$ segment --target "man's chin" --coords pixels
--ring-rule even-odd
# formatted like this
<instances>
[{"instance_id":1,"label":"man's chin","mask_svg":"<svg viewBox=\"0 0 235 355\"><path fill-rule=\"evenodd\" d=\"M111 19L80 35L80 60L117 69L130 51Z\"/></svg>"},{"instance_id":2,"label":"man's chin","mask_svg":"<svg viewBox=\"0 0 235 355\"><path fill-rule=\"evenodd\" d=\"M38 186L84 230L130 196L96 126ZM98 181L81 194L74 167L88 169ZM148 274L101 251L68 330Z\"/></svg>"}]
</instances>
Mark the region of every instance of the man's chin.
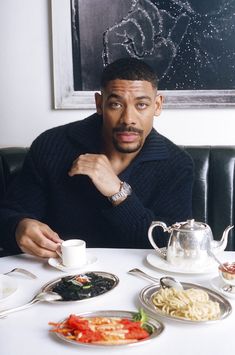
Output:
<instances>
[{"instance_id":1,"label":"man's chin","mask_svg":"<svg viewBox=\"0 0 235 355\"><path fill-rule=\"evenodd\" d=\"M114 142L114 146L118 152L123 153L129 154L132 153L138 152L141 148L141 144L135 145L136 146L130 145L125 145L127 146L116 144L118 143Z\"/></svg>"}]
</instances>

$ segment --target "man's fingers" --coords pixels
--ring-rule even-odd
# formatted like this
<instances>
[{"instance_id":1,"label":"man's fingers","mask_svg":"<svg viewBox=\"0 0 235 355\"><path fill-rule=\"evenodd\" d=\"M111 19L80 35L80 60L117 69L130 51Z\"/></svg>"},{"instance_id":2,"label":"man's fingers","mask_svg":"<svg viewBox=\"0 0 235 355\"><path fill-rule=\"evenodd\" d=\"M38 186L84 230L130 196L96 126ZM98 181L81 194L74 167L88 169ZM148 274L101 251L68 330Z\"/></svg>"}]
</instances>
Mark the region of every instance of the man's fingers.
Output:
<instances>
[{"instance_id":1,"label":"man's fingers","mask_svg":"<svg viewBox=\"0 0 235 355\"><path fill-rule=\"evenodd\" d=\"M85 154L79 156L73 163L72 167L68 174L72 177L73 176L78 174L87 175L92 181L95 186L99 192L105 196L110 196L119 191L120 185L120 180L117 176L113 169L111 164L108 159L104 154Z\"/></svg>"},{"instance_id":2,"label":"man's fingers","mask_svg":"<svg viewBox=\"0 0 235 355\"><path fill-rule=\"evenodd\" d=\"M52 241L57 244L59 243L59 244L63 242L63 241L56 232L55 232L47 225L44 226L42 231L45 236Z\"/></svg>"},{"instance_id":3,"label":"man's fingers","mask_svg":"<svg viewBox=\"0 0 235 355\"><path fill-rule=\"evenodd\" d=\"M49 250L54 251L56 250L58 246L62 241L59 237L58 234L51 230L50 227L44 224L40 224L33 227L30 234L26 233L23 233L21 238L21 242L24 247L24 243L28 243L28 242L32 241L42 248L48 249Z\"/></svg>"},{"instance_id":4,"label":"man's fingers","mask_svg":"<svg viewBox=\"0 0 235 355\"><path fill-rule=\"evenodd\" d=\"M21 250L27 253L38 256L43 257L57 257L56 250L62 241L59 237L57 233L56 233L47 225L38 221L31 219L26 218L21 220L18 225L16 229L16 240Z\"/></svg>"},{"instance_id":5,"label":"man's fingers","mask_svg":"<svg viewBox=\"0 0 235 355\"><path fill-rule=\"evenodd\" d=\"M22 241L21 250L26 253L32 255L44 258L57 257L58 257L57 253L54 251L46 249L37 244L35 241L30 238L26 237L27 239L28 240L24 243L22 239Z\"/></svg>"},{"instance_id":6,"label":"man's fingers","mask_svg":"<svg viewBox=\"0 0 235 355\"><path fill-rule=\"evenodd\" d=\"M99 171L104 170L102 169L108 170L112 170L110 166L110 164L106 156L102 155L94 154L83 154L85 155L80 155L73 163L71 168L69 172L68 171L69 176L73 176L78 174L87 175L91 178L95 175L99 175Z\"/></svg>"}]
</instances>

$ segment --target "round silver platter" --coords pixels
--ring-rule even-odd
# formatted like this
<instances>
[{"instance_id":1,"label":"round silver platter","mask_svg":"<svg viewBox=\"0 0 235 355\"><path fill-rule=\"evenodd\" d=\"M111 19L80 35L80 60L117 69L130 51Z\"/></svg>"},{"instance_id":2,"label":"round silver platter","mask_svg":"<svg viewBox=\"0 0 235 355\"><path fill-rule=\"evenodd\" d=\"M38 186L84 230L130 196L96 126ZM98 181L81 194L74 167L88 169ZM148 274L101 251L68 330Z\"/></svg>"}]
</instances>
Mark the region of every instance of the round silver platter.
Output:
<instances>
[{"instance_id":1,"label":"round silver platter","mask_svg":"<svg viewBox=\"0 0 235 355\"><path fill-rule=\"evenodd\" d=\"M132 343L122 344L105 344L87 343L79 342L74 340L68 339L61 333L53 333L61 339L67 342L72 343L75 345L79 345L91 347L109 347L107 348L114 347L127 347L144 344L150 341L151 341L160 335L164 329L164 325L158 320L148 317L146 324L149 324L153 329L153 333L147 338ZM106 310L104 311L99 311L91 312L76 314L77 316L82 317L112 317L116 318L117 317L121 318L132 319L133 315L137 313L136 312L117 310ZM64 322L68 318L66 318L62 320L61 319L60 323Z\"/></svg>"},{"instance_id":2,"label":"round silver platter","mask_svg":"<svg viewBox=\"0 0 235 355\"><path fill-rule=\"evenodd\" d=\"M57 303L82 302L90 300L97 297L100 297L111 291L117 286L119 282L119 278L115 275L111 273L100 271L89 271L81 273L80 273L57 278L45 284L42 288L42 292L46 292L53 291L53 289L57 284L63 280L68 280L77 276L81 275L85 275L90 273L110 279L110 280L114 281L112 288L100 294L95 296L77 300L58 300L50 301L50 303Z\"/></svg>"},{"instance_id":3,"label":"round silver platter","mask_svg":"<svg viewBox=\"0 0 235 355\"><path fill-rule=\"evenodd\" d=\"M229 301L227 300L221 295L214 291L199 285L188 283L182 282L184 289L195 288L203 290L207 292L209 296L210 300L218 302L220 307L220 317L215 320L203 320L197 321L179 317L169 315L163 312L153 304L152 297L160 290L161 286L156 284L148 286L141 290L139 297L140 301L144 308L146 308L153 316L157 316L166 319L195 324L202 323L206 323L208 324L220 321L224 319L230 315L232 311L232 307Z\"/></svg>"}]
</instances>

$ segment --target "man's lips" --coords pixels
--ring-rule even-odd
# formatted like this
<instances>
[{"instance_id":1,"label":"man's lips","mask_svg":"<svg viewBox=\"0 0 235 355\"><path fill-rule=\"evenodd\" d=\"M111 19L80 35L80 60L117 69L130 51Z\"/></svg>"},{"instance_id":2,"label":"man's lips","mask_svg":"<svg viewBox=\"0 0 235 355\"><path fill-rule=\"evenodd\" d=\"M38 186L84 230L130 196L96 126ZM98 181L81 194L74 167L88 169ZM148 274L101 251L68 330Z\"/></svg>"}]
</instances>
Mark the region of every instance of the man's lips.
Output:
<instances>
[{"instance_id":1,"label":"man's lips","mask_svg":"<svg viewBox=\"0 0 235 355\"><path fill-rule=\"evenodd\" d=\"M139 133L133 132L116 132L116 136L118 140L124 143L129 143L133 142L139 137Z\"/></svg>"},{"instance_id":2,"label":"man's lips","mask_svg":"<svg viewBox=\"0 0 235 355\"><path fill-rule=\"evenodd\" d=\"M120 126L113 129L113 133L115 134L117 140L122 143L130 143L134 142L143 134L143 130L137 128L132 126Z\"/></svg>"}]
</instances>

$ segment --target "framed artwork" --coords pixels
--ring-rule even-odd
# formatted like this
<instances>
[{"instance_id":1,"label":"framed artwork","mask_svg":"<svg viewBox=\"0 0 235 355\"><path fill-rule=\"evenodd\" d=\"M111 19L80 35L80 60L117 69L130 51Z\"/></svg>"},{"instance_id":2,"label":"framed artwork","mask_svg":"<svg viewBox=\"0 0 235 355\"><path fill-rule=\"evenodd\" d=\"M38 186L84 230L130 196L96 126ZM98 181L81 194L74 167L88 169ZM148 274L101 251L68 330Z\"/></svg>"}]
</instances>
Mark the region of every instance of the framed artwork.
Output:
<instances>
[{"instance_id":1,"label":"framed artwork","mask_svg":"<svg viewBox=\"0 0 235 355\"><path fill-rule=\"evenodd\" d=\"M100 75L105 65L121 57L134 57L144 60L153 67L159 77L159 89L165 98L164 102L165 108L192 108L235 107L235 0L99 0L52 0L52 23L55 109L95 109L94 92L99 90Z\"/></svg>"}]
</instances>

